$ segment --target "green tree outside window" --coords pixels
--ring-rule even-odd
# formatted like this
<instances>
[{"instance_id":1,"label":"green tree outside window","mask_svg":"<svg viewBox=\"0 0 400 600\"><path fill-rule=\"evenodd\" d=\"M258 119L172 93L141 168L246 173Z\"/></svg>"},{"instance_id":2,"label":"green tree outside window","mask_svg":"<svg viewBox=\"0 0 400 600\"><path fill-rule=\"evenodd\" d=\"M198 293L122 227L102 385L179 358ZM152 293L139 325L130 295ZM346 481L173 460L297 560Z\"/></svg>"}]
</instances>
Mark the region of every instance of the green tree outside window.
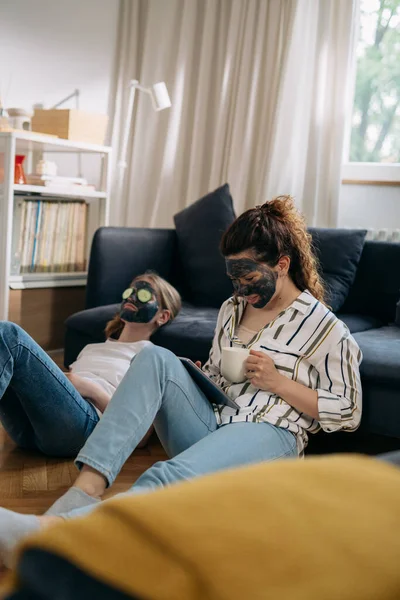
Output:
<instances>
[{"instance_id":1,"label":"green tree outside window","mask_svg":"<svg viewBox=\"0 0 400 600\"><path fill-rule=\"evenodd\" d=\"M357 49L357 72L350 147L350 162L361 162L400 163L400 0L360 0L360 36Z\"/></svg>"}]
</instances>

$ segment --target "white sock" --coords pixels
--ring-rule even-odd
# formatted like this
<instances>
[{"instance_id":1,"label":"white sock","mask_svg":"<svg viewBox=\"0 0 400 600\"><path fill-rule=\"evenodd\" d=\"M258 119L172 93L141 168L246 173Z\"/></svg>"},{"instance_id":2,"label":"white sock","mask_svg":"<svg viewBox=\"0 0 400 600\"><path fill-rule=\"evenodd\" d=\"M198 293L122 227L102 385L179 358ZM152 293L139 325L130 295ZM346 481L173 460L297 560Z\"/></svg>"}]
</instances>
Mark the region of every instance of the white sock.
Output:
<instances>
[{"instance_id":1,"label":"white sock","mask_svg":"<svg viewBox=\"0 0 400 600\"><path fill-rule=\"evenodd\" d=\"M0 556L5 566L10 567L12 559L12 554L15 547L19 541L29 534L40 529L40 522L37 516L31 515L20 514L0 507Z\"/></svg>"},{"instance_id":2,"label":"white sock","mask_svg":"<svg viewBox=\"0 0 400 600\"><path fill-rule=\"evenodd\" d=\"M74 509L100 503L100 500L88 495L84 491L77 487L72 487L62 496L46 511L45 515L58 516L69 512Z\"/></svg>"}]
</instances>

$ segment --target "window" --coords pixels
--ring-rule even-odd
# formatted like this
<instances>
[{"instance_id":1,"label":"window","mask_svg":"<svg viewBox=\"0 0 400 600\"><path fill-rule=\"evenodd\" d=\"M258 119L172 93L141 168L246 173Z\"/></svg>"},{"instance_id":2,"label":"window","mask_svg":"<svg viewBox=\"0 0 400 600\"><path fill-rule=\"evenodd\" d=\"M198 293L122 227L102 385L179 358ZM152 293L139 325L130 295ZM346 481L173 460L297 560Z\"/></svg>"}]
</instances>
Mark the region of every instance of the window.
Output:
<instances>
[{"instance_id":1,"label":"window","mask_svg":"<svg viewBox=\"0 0 400 600\"><path fill-rule=\"evenodd\" d=\"M356 51L356 66L354 99L349 143L347 153L346 177L364 178L362 174L372 174L372 178L391 179L399 180L400 158L400 0L360 0L360 12L359 33ZM368 172L365 164L358 169L356 163L370 163Z\"/></svg>"},{"instance_id":2,"label":"window","mask_svg":"<svg viewBox=\"0 0 400 600\"><path fill-rule=\"evenodd\" d=\"M350 162L400 163L400 0L360 0L360 32L357 50L357 67L350 147Z\"/></svg>"}]
</instances>

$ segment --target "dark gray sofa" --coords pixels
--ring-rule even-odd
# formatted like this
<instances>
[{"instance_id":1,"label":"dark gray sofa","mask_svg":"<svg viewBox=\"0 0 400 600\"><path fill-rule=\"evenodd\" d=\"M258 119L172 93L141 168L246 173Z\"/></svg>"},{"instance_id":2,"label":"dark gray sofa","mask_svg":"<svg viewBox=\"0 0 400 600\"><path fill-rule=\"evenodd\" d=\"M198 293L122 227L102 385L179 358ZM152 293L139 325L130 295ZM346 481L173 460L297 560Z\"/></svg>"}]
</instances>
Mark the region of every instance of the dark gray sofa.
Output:
<instances>
[{"instance_id":1,"label":"dark gray sofa","mask_svg":"<svg viewBox=\"0 0 400 600\"><path fill-rule=\"evenodd\" d=\"M399 317L396 324L396 305L399 311L400 283L400 244L366 241L363 247L353 283L338 316L347 324L363 351L364 359L361 368L364 399L364 407L361 427L354 433L316 434L310 441L309 452L360 451L372 454L400 448L400 325ZM94 236L90 257L85 310L71 316L66 320L65 365L69 365L87 343L104 341L104 325L115 314L121 300L121 292L127 287L133 276L149 269L154 270L177 287L183 297L183 309L176 321L160 330L152 340L178 354L204 362L208 356L218 312L218 307L201 304L188 288L183 262L184 258L175 229L109 228L100 228ZM335 235L340 235L340 230L315 230L311 232L319 250L322 270L329 282L328 262L335 264L336 256L330 245ZM228 297L230 292L225 278L221 283L223 297ZM330 281L332 289L340 284Z\"/></svg>"}]
</instances>

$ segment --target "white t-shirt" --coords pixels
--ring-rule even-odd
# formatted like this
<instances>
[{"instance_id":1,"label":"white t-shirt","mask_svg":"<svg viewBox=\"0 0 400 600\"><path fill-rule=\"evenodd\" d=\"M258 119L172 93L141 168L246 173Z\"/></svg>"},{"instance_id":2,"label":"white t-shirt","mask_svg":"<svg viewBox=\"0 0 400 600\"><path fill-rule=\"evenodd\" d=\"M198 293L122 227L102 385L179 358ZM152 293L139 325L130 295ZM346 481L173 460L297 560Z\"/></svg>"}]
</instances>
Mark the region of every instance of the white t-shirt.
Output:
<instances>
[{"instance_id":1,"label":"white t-shirt","mask_svg":"<svg viewBox=\"0 0 400 600\"><path fill-rule=\"evenodd\" d=\"M127 371L134 356L138 353L145 347L149 345L153 345L151 341L146 340L134 342L122 342L113 339L109 339L102 343L88 344L79 354L77 360L70 365L70 371L78 376L93 381L103 388L109 395L113 395L116 389ZM101 411L97 411L100 416Z\"/></svg>"}]
</instances>

